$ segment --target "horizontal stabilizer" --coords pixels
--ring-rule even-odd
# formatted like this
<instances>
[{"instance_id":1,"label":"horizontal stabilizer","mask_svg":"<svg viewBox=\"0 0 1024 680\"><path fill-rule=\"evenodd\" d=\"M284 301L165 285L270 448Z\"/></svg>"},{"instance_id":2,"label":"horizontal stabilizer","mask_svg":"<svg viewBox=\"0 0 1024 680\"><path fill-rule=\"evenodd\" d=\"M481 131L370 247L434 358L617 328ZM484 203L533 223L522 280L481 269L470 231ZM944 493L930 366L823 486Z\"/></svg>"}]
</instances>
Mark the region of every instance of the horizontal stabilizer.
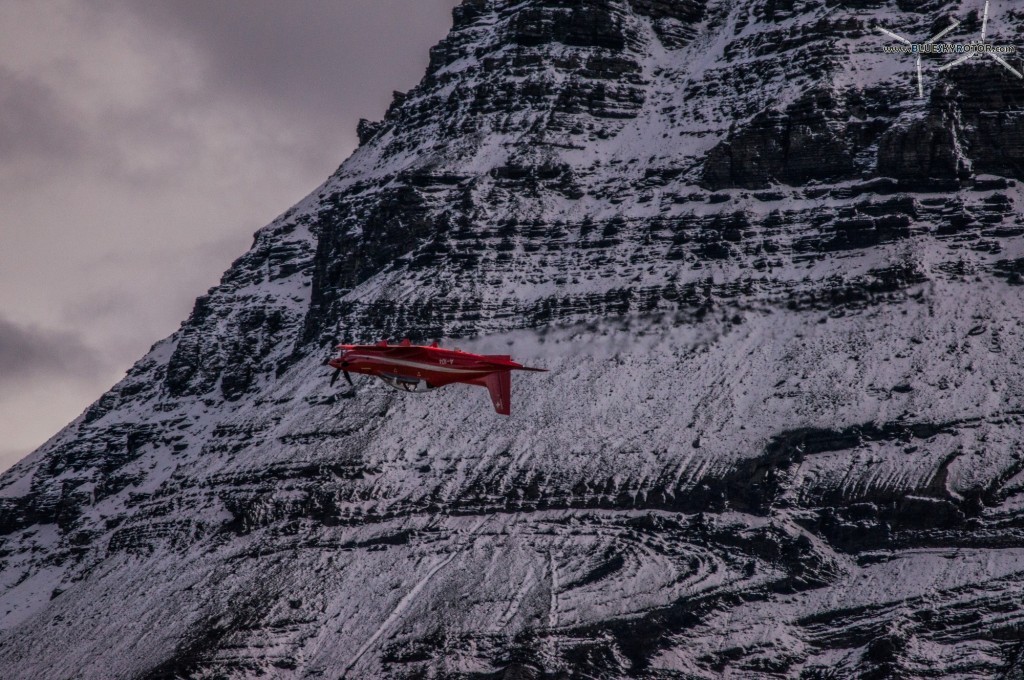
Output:
<instances>
[{"instance_id":1,"label":"horizontal stabilizer","mask_svg":"<svg viewBox=\"0 0 1024 680\"><path fill-rule=\"evenodd\" d=\"M499 365L505 366L512 370L518 370L538 372L547 372L547 369L534 368L523 366L517 363L513 362L510 355L482 355L484 359L491 361Z\"/></svg>"}]
</instances>

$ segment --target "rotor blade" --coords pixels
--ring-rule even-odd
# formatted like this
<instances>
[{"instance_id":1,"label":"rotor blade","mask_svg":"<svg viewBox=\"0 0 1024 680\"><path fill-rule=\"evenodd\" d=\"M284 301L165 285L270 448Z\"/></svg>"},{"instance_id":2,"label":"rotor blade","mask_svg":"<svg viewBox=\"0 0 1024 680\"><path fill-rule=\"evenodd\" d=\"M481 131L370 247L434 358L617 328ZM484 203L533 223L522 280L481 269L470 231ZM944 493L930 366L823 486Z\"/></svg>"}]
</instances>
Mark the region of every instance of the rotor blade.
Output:
<instances>
[{"instance_id":1,"label":"rotor blade","mask_svg":"<svg viewBox=\"0 0 1024 680\"><path fill-rule=\"evenodd\" d=\"M960 58L959 58L954 61L939 68L938 71L944 71L948 70L965 62L974 57L978 53L969 53Z\"/></svg>"},{"instance_id":2,"label":"rotor blade","mask_svg":"<svg viewBox=\"0 0 1024 680\"><path fill-rule=\"evenodd\" d=\"M986 39L987 33L987 26L989 14L989 0L986 0L983 19L981 37L982 43Z\"/></svg>"},{"instance_id":3,"label":"rotor blade","mask_svg":"<svg viewBox=\"0 0 1024 680\"><path fill-rule=\"evenodd\" d=\"M344 375L346 380L350 386L354 386L354 384L349 373L350 372L344 371Z\"/></svg>"},{"instance_id":4,"label":"rotor blade","mask_svg":"<svg viewBox=\"0 0 1024 680\"><path fill-rule=\"evenodd\" d=\"M332 388L335 384L338 378L340 373L342 372L341 369L336 369L332 376L330 380L330 385Z\"/></svg>"},{"instance_id":5,"label":"rotor blade","mask_svg":"<svg viewBox=\"0 0 1024 680\"><path fill-rule=\"evenodd\" d=\"M1024 75L1012 66L1003 58L993 53L988 53L988 55L1014 74L1017 78L1024 79Z\"/></svg>"},{"instance_id":6,"label":"rotor blade","mask_svg":"<svg viewBox=\"0 0 1024 680\"><path fill-rule=\"evenodd\" d=\"M934 43L959 26L960 22L954 19L953 20L951 25L937 34L927 41L927 44L931 44Z\"/></svg>"},{"instance_id":7,"label":"rotor blade","mask_svg":"<svg viewBox=\"0 0 1024 680\"><path fill-rule=\"evenodd\" d=\"M883 33L896 40L911 46L911 41L888 30L884 28L879 26L877 30Z\"/></svg>"}]
</instances>

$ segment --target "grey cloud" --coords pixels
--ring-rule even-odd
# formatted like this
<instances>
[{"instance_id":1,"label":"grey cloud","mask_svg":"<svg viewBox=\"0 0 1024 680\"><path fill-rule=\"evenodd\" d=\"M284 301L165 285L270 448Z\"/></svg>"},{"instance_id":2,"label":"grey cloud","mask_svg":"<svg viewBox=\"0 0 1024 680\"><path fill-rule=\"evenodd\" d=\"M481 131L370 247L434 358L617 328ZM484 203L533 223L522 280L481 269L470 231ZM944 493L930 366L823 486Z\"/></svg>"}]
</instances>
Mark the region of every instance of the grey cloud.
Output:
<instances>
[{"instance_id":1,"label":"grey cloud","mask_svg":"<svg viewBox=\"0 0 1024 680\"><path fill-rule=\"evenodd\" d=\"M383 115L391 90L414 85L424 71L409 73L410 55L416 55L425 70L429 47L446 33L450 25L450 10L458 0L308 0L286 3L275 0L160 0L151 2L131 2L128 6L157 31L171 32L193 44L208 59L210 86L260 100L261 105L302 116L328 117L337 120ZM381 41L390 46L382 52Z\"/></svg>"},{"instance_id":2,"label":"grey cloud","mask_svg":"<svg viewBox=\"0 0 1024 680\"><path fill-rule=\"evenodd\" d=\"M44 85L30 78L18 75L0 65L0 158L5 162L30 157L49 159L65 158L81 153L85 144L85 135L67 112L57 96Z\"/></svg>"},{"instance_id":3,"label":"grey cloud","mask_svg":"<svg viewBox=\"0 0 1024 680\"><path fill-rule=\"evenodd\" d=\"M107 349L122 362L137 358L149 348L155 340L170 334L189 313L196 297L219 282L220 274L246 247L251 240L247 234L226 237L174 250L147 252L109 253L94 262L94 271L87 274L90 279L99 282L105 269L132 276L135 284L127 288L115 281L93 290L87 300L63 306L61 316L64 325L75 327L100 324L107 328L116 329ZM175 276L170 291L165 276L146 276L145 270L156 272L175 271ZM162 309L152 309L152 295L161 295ZM181 262L187 262L189 267L180 267Z\"/></svg>"},{"instance_id":4,"label":"grey cloud","mask_svg":"<svg viewBox=\"0 0 1024 680\"><path fill-rule=\"evenodd\" d=\"M153 0L95 0L84 14L95 28L115 21L116 12L136 17L138 30L158 41L177 40L188 46L203 66L201 88L177 87L169 77L163 96L132 107L115 106L81 130L55 96L39 84L0 70L0 159L7 144L38 153L49 149L52 157L72 165L81 160L144 191L194 168L218 132L212 125L217 115L235 116L236 128L253 139L253 157L290 159L302 171L325 177L356 144L355 123L360 118L380 118L388 106L392 90L409 88L419 81L427 64L429 48L450 29L450 11L459 0L305 0L288 4L273 0ZM139 163L140 158L157 159L151 163Z\"/></svg>"},{"instance_id":5,"label":"grey cloud","mask_svg":"<svg viewBox=\"0 0 1024 680\"><path fill-rule=\"evenodd\" d=\"M107 367L107 363L99 353L83 344L70 334L19 325L0 316L0 391L42 377L58 375L66 375L85 380L96 378Z\"/></svg>"},{"instance_id":6,"label":"grey cloud","mask_svg":"<svg viewBox=\"0 0 1024 680\"><path fill-rule=\"evenodd\" d=\"M188 46L203 66L201 88L180 87L169 77L162 96L130 107L114 105L99 118L78 122L67 102L41 83L0 66L0 165L29 182L39 177L18 161L29 156L46 160L46 170L58 161L63 172L81 163L143 189L193 170L217 132L215 115L236 116L236 128L254 139L253 153L262 158L288 158L303 171L326 177L356 144L355 123L360 117L380 118L388 106L392 90L412 87L425 72L429 48L450 29L450 11L459 0L305 0L288 4L273 0L164 0L97 0L81 7L92 31L113 23L120 12L136 18L137 30L157 41L176 40ZM167 73L175 73L175 65L168 64ZM139 158L156 159L140 164Z\"/></svg>"},{"instance_id":7,"label":"grey cloud","mask_svg":"<svg viewBox=\"0 0 1024 680\"><path fill-rule=\"evenodd\" d=\"M126 180L137 183L142 180L166 182L168 172L180 171L198 152L199 132L186 126L173 124L164 110L155 109L124 110L112 109L98 122L77 120L73 108L55 92L37 80L14 73L0 64L0 166L13 177L31 183L39 182L41 176L80 171L84 167L94 167L107 174L115 173ZM172 151L165 154L174 162L170 170L155 173L150 177L136 169L128 170L127 156L146 145Z\"/></svg>"}]
</instances>

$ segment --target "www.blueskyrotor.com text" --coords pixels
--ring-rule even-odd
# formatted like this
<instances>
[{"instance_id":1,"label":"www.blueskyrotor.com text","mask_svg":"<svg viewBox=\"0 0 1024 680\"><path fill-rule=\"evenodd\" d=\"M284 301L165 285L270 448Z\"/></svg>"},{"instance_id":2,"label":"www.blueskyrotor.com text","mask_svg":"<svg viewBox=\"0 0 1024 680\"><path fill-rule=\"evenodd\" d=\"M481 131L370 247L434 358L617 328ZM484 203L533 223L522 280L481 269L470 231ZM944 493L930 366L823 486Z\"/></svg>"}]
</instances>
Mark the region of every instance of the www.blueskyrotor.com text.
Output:
<instances>
[{"instance_id":1,"label":"www.blueskyrotor.com text","mask_svg":"<svg viewBox=\"0 0 1024 680\"><path fill-rule=\"evenodd\" d=\"M882 50L886 53L911 54L959 54L980 53L1003 54L1016 54L1016 46L1002 45L996 45L985 43L911 43L913 44L884 45Z\"/></svg>"}]
</instances>

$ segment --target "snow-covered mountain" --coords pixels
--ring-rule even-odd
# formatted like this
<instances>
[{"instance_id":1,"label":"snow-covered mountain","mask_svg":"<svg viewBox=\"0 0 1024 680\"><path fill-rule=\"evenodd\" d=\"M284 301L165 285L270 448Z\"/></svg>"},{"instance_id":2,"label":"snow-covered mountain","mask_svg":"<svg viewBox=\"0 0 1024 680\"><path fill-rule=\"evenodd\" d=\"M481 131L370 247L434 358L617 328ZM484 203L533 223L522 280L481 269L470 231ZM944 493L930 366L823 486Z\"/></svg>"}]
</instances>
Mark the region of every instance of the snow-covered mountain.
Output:
<instances>
[{"instance_id":1,"label":"snow-covered mountain","mask_svg":"<svg viewBox=\"0 0 1024 680\"><path fill-rule=\"evenodd\" d=\"M954 16L964 22L948 41L980 36L983 2L903 0L464 0L419 87L396 96L383 120L360 124L361 147L319 189L263 230L174 335L156 344L122 381L53 439L0 478L0 678L709 678L1024 677L1024 307L1020 287L1024 270L1024 85L996 63L978 57L939 75L940 56L925 59L926 99L918 100L913 57L884 53L876 24L910 37L934 35ZM482 389L452 387L427 395L399 394L373 381L331 390L324 365L335 340L441 339L469 350L508 354L551 373L515 376L512 418L495 416ZM992 3L987 27L991 41L1024 44L1024 14L1008 1Z\"/></svg>"}]
</instances>

